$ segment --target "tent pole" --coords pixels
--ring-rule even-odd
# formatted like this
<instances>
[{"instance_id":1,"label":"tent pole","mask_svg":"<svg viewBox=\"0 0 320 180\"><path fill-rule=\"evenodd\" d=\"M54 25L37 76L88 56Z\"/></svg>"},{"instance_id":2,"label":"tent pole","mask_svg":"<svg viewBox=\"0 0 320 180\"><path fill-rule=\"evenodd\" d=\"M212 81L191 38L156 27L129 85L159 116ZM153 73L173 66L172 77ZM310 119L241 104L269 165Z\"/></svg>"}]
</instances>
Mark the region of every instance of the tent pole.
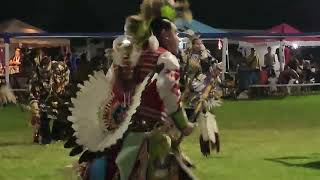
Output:
<instances>
[{"instance_id":1,"label":"tent pole","mask_svg":"<svg viewBox=\"0 0 320 180\"><path fill-rule=\"evenodd\" d=\"M227 71L230 72L230 65L229 52L229 48L228 50L229 46L229 42L227 42L228 46L227 47L226 55L227 63ZM228 40L227 39L227 41L228 41Z\"/></svg>"},{"instance_id":2,"label":"tent pole","mask_svg":"<svg viewBox=\"0 0 320 180\"><path fill-rule=\"evenodd\" d=\"M224 80L225 80L225 75L227 67L227 63L228 49L228 40L227 38L223 38L223 45L222 54L222 58L223 68L222 75L221 79Z\"/></svg>"},{"instance_id":3,"label":"tent pole","mask_svg":"<svg viewBox=\"0 0 320 180\"><path fill-rule=\"evenodd\" d=\"M87 61L90 62L91 60L91 50L90 52L91 47L90 40L92 39L88 38L86 40L86 47L87 55L86 53L87 57Z\"/></svg>"},{"instance_id":4,"label":"tent pole","mask_svg":"<svg viewBox=\"0 0 320 180\"><path fill-rule=\"evenodd\" d=\"M7 36L4 37L5 45L5 79L7 87L10 87L10 77L9 79L10 73L10 68L9 66L10 56L9 52L10 54L10 38Z\"/></svg>"}]
</instances>

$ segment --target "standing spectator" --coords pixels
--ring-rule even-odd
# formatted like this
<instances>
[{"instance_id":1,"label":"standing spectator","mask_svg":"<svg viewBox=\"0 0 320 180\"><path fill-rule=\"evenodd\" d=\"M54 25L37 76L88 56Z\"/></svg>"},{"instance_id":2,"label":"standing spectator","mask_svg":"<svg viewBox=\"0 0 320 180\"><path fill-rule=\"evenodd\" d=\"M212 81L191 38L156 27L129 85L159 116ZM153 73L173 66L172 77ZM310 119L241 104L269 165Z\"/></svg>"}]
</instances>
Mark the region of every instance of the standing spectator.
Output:
<instances>
[{"instance_id":1,"label":"standing spectator","mask_svg":"<svg viewBox=\"0 0 320 180\"><path fill-rule=\"evenodd\" d=\"M276 62L275 56L276 55L272 54L272 50L271 47L268 47L267 50L268 51L267 54L264 55L264 64L268 73L268 76L271 76L271 73L274 68L275 60Z\"/></svg>"},{"instance_id":2,"label":"standing spectator","mask_svg":"<svg viewBox=\"0 0 320 180\"><path fill-rule=\"evenodd\" d=\"M291 52L290 48L286 47L285 47L284 51L285 59L284 63L286 63L283 65L287 65L289 62L291 58Z\"/></svg>"},{"instance_id":3,"label":"standing spectator","mask_svg":"<svg viewBox=\"0 0 320 180\"><path fill-rule=\"evenodd\" d=\"M318 64L317 68L314 69L315 75L314 73L315 79L315 83L320 83L320 67ZM317 90L320 90L320 87L318 86L314 88Z\"/></svg>"},{"instance_id":4,"label":"standing spectator","mask_svg":"<svg viewBox=\"0 0 320 180\"><path fill-rule=\"evenodd\" d=\"M18 48L15 50L15 54L13 58L11 59L10 59L9 63L11 71L11 74L19 73L20 71L20 67L22 60L22 55L21 50L22 49Z\"/></svg>"},{"instance_id":5,"label":"standing spectator","mask_svg":"<svg viewBox=\"0 0 320 180\"><path fill-rule=\"evenodd\" d=\"M2 65L2 63L0 63L0 75L4 74L4 69Z\"/></svg>"},{"instance_id":6,"label":"standing spectator","mask_svg":"<svg viewBox=\"0 0 320 180\"><path fill-rule=\"evenodd\" d=\"M238 90L237 94L239 94L244 91L249 89L249 85L250 72L246 62L246 60L243 56L243 59L241 59L237 69L237 77L236 77L238 85Z\"/></svg>"},{"instance_id":7,"label":"standing spectator","mask_svg":"<svg viewBox=\"0 0 320 180\"><path fill-rule=\"evenodd\" d=\"M249 56L247 58L247 63L250 70L250 78L249 83L250 85L255 84L258 82L259 78L260 65L258 55L257 56L256 52L254 48L251 48L251 52Z\"/></svg>"},{"instance_id":8,"label":"standing spectator","mask_svg":"<svg viewBox=\"0 0 320 180\"><path fill-rule=\"evenodd\" d=\"M77 69L77 60L73 54L73 52L70 47L66 47L65 49L62 49L62 53L64 57L62 58L64 58L64 62L66 63L68 67L71 71L72 72L76 71Z\"/></svg>"},{"instance_id":9,"label":"standing spectator","mask_svg":"<svg viewBox=\"0 0 320 180\"><path fill-rule=\"evenodd\" d=\"M28 78L32 76L31 75L33 71L33 58L31 56L32 51L30 49L26 48L24 48L23 50L22 48L23 60L21 66L21 74L22 72L23 76L27 76Z\"/></svg>"}]
</instances>

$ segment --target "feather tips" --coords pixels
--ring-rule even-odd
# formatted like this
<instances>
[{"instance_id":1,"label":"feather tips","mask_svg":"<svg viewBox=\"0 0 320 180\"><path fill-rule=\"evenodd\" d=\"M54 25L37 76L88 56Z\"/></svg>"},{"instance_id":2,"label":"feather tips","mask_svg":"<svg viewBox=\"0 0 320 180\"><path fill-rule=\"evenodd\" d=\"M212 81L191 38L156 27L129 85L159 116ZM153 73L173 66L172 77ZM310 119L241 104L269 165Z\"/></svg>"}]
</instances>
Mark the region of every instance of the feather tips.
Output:
<instances>
[{"instance_id":1,"label":"feather tips","mask_svg":"<svg viewBox=\"0 0 320 180\"><path fill-rule=\"evenodd\" d=\"M1 88L0 86L0 104L15 103L16 103L16 97L13 92L10 88L6 86L2 86Z\"/></svg>"},{"instance_id":2,"label":"feather tips","mask_svg":"<svg viewBox=\"0 0 320 180\"><path fill-rule=\"evenodd\" d=\"M208 156L210 154L211 148L214 149L216 149L217 152L220 152L220 142L219 131L217 123L215 117L212 113L206 112L208 113L203 114L203 113L200 114L199 119L200 136L199 140L200 146L201 151L204 156Z\"/></svg>"},{"instance_id":3,"label":"feather tips","mask_svg":"<svg viewBox=\"0 0 320 180\"><path fill-rule=\"evenodd\" d=\"M106 77L103 72L95 72L93 76L89 76L89 80L84 82L84 85L78 85L82 89L77 93L78 97L71 100L75 108L70 108L71 113L72 111L72 116L67 119L73 123L72 128L75 130L74 135L77 139L76 138L76 143L83 146L93 152L104 150L98 148L99 144L104 138L104 126L102 120L98 117L100 107L106 102L110 101L112 92L113 82L113 68L110 68Z\"/></svg>"}]
</instances>

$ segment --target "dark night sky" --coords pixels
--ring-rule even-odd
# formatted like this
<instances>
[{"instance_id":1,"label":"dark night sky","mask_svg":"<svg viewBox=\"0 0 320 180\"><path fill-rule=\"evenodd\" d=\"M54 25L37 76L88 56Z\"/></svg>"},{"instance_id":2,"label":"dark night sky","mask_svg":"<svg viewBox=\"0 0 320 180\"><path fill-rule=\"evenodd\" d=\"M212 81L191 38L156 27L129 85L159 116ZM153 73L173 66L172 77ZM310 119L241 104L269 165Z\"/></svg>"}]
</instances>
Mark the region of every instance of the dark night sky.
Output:
<instances>
[{"instance_id":1,"label":"dark night sky","mask_svg":"<svg viewBox=\"0 0 320 180\"><path fill-rule=\"evenodd\" d=\"M4 0L0 14L0 21L12 18L16 18L41 28L50 32L103 32L122 31L125 17L129 15L134 14L138 11L141 0L14 0ZM303 31L320 31L320 4L319 0L219 0L190 0L194 18L214 27L221 28L264 29L283 22L286 22Z\"/></svg>"}]
</instances>

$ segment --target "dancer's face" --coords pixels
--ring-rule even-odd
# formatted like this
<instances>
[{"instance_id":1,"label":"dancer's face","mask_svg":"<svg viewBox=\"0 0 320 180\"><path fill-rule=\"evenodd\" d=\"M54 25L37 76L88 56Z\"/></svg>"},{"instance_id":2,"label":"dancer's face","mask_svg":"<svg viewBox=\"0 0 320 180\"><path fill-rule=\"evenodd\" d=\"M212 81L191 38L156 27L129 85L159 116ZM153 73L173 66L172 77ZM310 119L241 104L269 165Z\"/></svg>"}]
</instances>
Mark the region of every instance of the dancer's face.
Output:
<instances>
[{"instance_id":1,"label":"dancer's face","mask_svg":"<svg viewBox=\"0 0 320 180\"><path fill-rule=\"evenodd\" d=\"M193 42L193 46L192 47L194 52L200 52L201 51L201 47L203 44L201 40L199 39L195 39Z\"/></svg>"},{"instance_id":2,"label":"dancer's face","mask_svg":"<svg viewBox=\"0 0 320 180\"><path fill-rule=\"evenodd\" d=\"M16 49L15 52L15 57L20 57L21 55L20 49Z\"/></svg>"},{"instance_id":3,"label":"dancer's face","mask_svg":"<svg viewBox=\"0 0 320 180\"><path fill-rule=\"evenodd\" d=\"M165 48L170 52L175 55L179 54L178 53L179 39L177 35L177 29L175 25L173 24L170 25L172 26L171 30L163 31L161 35L161 43L164 48Z\"/></svg>"}]
</instances>

